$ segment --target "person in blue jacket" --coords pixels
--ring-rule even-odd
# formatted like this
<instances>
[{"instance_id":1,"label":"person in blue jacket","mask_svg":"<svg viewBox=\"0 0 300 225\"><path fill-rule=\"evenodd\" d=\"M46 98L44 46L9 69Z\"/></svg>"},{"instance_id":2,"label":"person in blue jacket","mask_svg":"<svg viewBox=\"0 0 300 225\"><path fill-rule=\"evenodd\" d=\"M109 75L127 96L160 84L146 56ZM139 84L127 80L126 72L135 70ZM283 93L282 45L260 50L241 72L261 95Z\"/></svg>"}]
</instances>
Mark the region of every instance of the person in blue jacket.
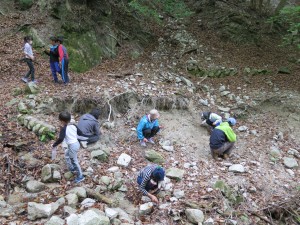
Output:
<instances>
[{"instance_id":1,"label":"person in blue jacket","mask_svg":"<svg viewBox=\"0 0 300 225\"><path fill-rule=\"evenodd\" d=\"M60 75L61 71L59 65L59 61L58 46L56 44L56 37L50 37L50 44L51 42L50 48L45 50L44 52L49 56L50 56L50 68L52 73L53 81L54 83L58 83L57 73L59 73Z\"/></svg>"},{"instance_id":2,"label":"person in blue jacket","mask_svg":"<svg viewBox=\"0 0 300 225\"><path fill-rule=\"evenodd\" d=\"M159 131L161 127L160 125L159 127L159 120L158 122L159 115L158 111L156 109L152 109L149 114L143 116L140 121L137 127L137 136L140 141L141 146L145 147L147 142L152 143L150 144L155 144L153 138Z\"/></svg>"}]
</instances>

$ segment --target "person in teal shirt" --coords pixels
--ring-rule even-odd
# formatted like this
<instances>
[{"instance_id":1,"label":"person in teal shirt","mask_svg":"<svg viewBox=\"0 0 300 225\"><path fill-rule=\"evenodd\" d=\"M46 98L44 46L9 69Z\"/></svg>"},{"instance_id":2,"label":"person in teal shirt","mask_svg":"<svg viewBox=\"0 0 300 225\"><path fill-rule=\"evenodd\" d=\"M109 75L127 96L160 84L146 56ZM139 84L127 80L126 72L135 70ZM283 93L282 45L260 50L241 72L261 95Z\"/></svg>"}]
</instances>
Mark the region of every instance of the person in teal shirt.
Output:
<instances>
[{"instance_id":1,"label":"person in teal shirt","mask_svg":"<svg viewBox=\"0 0 300 225\"><path fill-rule=\"evenodd\" d=\"M155 143L153 139L153 138L159 131L161 127L160 125L159 127L159 120L158 122L159 115L158 111L156 109L152 109L149 114L143 116L140 121L137 127L137 136L140 141L141 146L146 147L146 143L156 144Z\"/></svg>"}]
</instances>

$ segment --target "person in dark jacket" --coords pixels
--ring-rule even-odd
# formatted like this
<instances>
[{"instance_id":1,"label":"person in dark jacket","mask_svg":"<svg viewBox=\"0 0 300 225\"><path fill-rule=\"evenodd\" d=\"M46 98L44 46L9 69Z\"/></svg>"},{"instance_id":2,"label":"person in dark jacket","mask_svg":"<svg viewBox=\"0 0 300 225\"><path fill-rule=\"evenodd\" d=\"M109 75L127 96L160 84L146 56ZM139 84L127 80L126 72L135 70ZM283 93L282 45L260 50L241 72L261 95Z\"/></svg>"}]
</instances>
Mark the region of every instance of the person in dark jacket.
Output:
<instances>
[{"instance_id":1,"label":"person in dark jacket","mask_svg":"<svg viewBox=\"0 0 300 225\"><path fill-rule=\"evenodd\" d=\"M100 114L100 110L96 108L94 108L90 113L82 115L78 123L78 138L84 146L85 143L82 141L87 141L87 144L90 144L96 142L100 139L101 132L100 131L100 125L98 121Z\"/></svg>"},{"instance_id":2,"label":"person in dark jacket","mask_svg":"<svg viewBox=\"0 0 300 225\"><path fill-rule=\"evenodd\" d=\"M61 73L60 70L61 72L59 65L59 60L58 47L56 43L56 37L50 37L50 48L45 50L44 52L49 56L50 56L50 67L52 74L54 83L58 83L57 73Z\"/></svg>"},{"instance_id":3,"label":"person in dark jacket","mask_svg":"<svg viewBox=\"0 0 300 225\"><path fill-rule=\"evenodd\" d=\"M237 121L233 118L228 118L227 122L224 122L215 128L213 130L210 137L210 145L211 153L214 159L217 159L218 156L222 156L225 159L227 159L232 151L234 144L236 140L236 135L232 129L231 127L235 125Z\"/></svg>"}]
</instances>

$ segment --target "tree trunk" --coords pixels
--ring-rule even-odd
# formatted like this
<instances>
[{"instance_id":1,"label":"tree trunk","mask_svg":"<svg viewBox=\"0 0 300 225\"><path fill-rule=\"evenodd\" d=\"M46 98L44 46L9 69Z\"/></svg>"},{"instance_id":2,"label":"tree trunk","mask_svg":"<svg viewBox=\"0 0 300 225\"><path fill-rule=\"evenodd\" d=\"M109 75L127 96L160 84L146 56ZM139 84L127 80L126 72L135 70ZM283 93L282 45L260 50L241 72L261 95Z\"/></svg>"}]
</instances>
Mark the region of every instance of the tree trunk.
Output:
<instances>
[{"instance_id":1,"label":"tree trunk","mask_svg":"<svg viewBox=\"0 0 300 225\"><path fill-rule=\"evenodd\" d=\"M288 0L281 0L277 6L275 10L275 15L279 14L280 10L283 9L286 4L287 4Z\"/></svg>"}]
</instances>

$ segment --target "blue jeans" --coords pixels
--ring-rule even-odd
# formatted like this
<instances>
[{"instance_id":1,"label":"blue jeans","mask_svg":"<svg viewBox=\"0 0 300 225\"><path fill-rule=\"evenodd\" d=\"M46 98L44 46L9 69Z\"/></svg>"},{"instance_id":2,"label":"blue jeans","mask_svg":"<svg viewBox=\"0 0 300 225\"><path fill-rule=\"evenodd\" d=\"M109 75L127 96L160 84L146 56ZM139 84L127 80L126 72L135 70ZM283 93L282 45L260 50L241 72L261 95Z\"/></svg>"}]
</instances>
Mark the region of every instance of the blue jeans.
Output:
<instances>
[{"instance_id":1,"label":"blue jeans","mask_svg":"<svg viewBox=\"0 0 300 225\"><path fill-rule=\"evenodd\" d=\"M59 62L50 62L50 68L52 73L53 79L55 82L58 82L57 73L61 73L59 65Z\"/></svg>"},{"instance_id":2,"label":"blue jeans","mask_svg":"<svg viewBox=\"0 0 300 225\"><path fill-rule=\"evenodd\" d=\"M69 170L72 171L76 171L77 173L77 177L82 177L82 171L80 165L78 161L77 155L80 148L80 146L79 142L74 143L67 146L69 147L65 150L65 159Z\"/></svg>"}]
</instances>

